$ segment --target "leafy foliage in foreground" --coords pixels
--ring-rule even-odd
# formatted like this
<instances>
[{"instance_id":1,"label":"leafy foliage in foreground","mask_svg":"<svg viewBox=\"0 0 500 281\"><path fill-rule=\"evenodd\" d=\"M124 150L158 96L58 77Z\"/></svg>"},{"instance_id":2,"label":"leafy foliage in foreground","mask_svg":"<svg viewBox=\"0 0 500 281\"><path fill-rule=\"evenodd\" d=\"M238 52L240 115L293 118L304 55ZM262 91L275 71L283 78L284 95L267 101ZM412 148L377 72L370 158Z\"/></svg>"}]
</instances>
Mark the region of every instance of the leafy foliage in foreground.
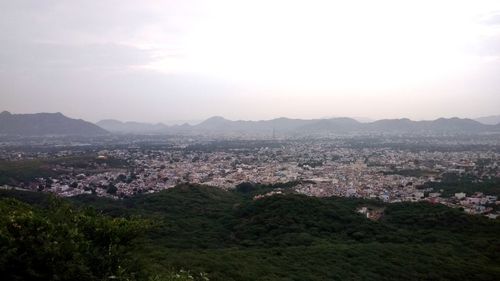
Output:
<instances>
[{"instance_id":1,"label":"leafy foliage in foreground","mask_svg":"<svg viewBox=\"0 0 500 281\"><path fill-rule=\"evenodd\" d=\"M0 204L0 274L4 280L101 280L111 277L136 278L139 271L129 253L131 243L143 230L143 222L121 218L112 218L100 215L93 211L78 211L59 200L52 199L44 210L12 199L1 199Z\"/></svg>"},{"instance_id":2,"label":"leafy foliage in foreground","mask_svg":"<svg viewBox=\"0 0 500 281\"><path fill-rule=\"evenodd\" d=\"M112 217L119 219L141 216L154 224L137 242L140 247L130 248L131 253L148 273L147 277L153 280L204 280L207 276L212 280L385 280L500 280L500 274L500 222L477 216L470 216L457 209L451 209L444 206L421 203L386 204L376 201L342 198L313 198L295 194L277 195L253 201L250 195L259 190L267 193L267 188L245 189L230 192L208 187L185 185L157 193L137 196L118 201L88 196L77 197L69 200L77 207L91 206ZM355 211L359 206L369 206L384 209L384 216L378 221L371 221ZM33 193L13 192L0 192L0 197L13 197L26 202L40 202ZM49 203L41 203L38 208L50 208ZM191 273L183 271L179 269L189 269ZM134 271L133 265L126 270ZM198 274L205 271L208 275Z\"/></svg>"}]
</instances>

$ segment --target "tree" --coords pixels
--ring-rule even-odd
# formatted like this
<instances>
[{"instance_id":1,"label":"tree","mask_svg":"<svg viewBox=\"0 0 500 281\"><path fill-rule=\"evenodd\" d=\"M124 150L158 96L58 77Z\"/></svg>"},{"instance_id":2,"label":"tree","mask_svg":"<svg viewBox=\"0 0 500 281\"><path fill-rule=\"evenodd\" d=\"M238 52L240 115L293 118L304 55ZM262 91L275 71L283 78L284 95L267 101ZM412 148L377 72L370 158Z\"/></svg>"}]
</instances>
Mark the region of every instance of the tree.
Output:
<instances>
[{"instance_id":1,"label":"tree","mask_svg":"<svg viewBox=\"0 0 500 281\"><path fill-rule=\"evenodd\" d=\"M110 194L115 195L117 191L117 187L114 184L110 183L107 189L107 193Z\"/></svg>"},{"instance_id":2,"label":"tree","mask_svg":"<svg viewBox=\"0 0 500 281\"><path fill-rule=\"evenodd\" d=\"M58 199L52 199L47 209L36 208L13 199L1 199L0 204L0 257L0 276L6 280L102 280L107 279L111 276L121 276L133 280L142 274L138 263L128 254L131 249L132 242L144 229L144 223L140 221L121 218L112 218L101 215L92 210L80 211L72 208Z\"/></svg>"}]
</instances>

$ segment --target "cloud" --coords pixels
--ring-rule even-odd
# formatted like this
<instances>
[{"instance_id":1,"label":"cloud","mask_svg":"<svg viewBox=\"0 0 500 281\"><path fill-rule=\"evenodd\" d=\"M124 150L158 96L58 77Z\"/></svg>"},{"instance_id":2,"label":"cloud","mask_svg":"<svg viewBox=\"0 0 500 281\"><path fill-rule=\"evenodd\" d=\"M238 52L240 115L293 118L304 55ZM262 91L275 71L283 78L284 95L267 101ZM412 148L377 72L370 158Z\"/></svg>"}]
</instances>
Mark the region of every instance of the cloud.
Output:
<instances>
[{"instance_id":1,"label":"cloud","mask_svg":"<svg viewBox=\"0 0 500 281\"><path fill-rule=\"evenodd\" d=\"M499 34L495 36L491 36L484 39L479 48L479 51L480 55L487 56L491 56L500 57L500 34Z\"/></svg>"},{"instance_id":2,"label":"cloud","mask_svg":"<svg viewBox=\"0 0 500 281\"><path fill-rule=\"evenodd\" d=\"M134 0L119 0L85 1L76 4L72 1L46 1L21 0L17 1L0 1L0 38L31 40L51 40L59 42L84 43L126 42L143 39L143 34L150 35L151 28L159 27L154 39L168 40L190 27L191 22L198 7L194 1L167 1L145 0L138 2Z\"/></svg>"},{"instance_id":3,"label":"cloud","mask_svg":"<svg viewBox=\"0 0 500 281\"><path fill-rule=\"evenodd\" d=\"M18 1L0 1L0 71L52 69L90 69L119 68L148 65L155 60L182 60L185 53L181 35L196 22L193 18L198 8L197 1L166 1L144 0L139 5L137 1L124 0L85 1L76 5L72 2L50 0L44 1L20 0Z\"/></svg>"},{"instance_id":4,"label":"cloud","mask_svg":"<svg viewBox=\"0 0 500 281\"><path fill-rule=\"evenodd\" d=\"M490 13L481 17L479 21L484 24L487 25L500 25L500 11L497 11Z\"/></svg>"},{"instance_id":5,"label":"cloud","mask_svg":"<svg viewBox=\"0 0 500 281\"><path fill-rule=\"evenodd\" d=\"M3 42L0 51L0 67L13 68L47 69L58 68L71 69L94 68L121 68L125 67L146 65L153 60L152 52L129 46L112 43L104 44L75 45L55 43L21 42L23 43Z\"/></svg>"}]
</instances>

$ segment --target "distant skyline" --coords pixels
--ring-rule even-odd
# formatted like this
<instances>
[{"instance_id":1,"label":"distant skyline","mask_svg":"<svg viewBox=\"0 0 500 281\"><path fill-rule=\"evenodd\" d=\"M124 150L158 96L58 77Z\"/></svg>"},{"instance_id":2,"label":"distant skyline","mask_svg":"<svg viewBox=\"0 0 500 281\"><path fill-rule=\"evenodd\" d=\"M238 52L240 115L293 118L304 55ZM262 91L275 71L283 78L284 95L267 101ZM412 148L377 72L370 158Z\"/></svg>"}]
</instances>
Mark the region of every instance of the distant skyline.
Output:
<instances>
[{"instance_id":1,"label":"distant skyline","mask_svg":"<svg viewBox=\"0 0 500 281\"><path fill-rule=\"evenodd\" d=\"M115 118L108 118L95 121L93 120L89 120L65 114L61 112L29 112L25 113L11 112L6 110L4 111L0 111L0 113L7 112L11 114L23 114L52 113L50 114L60 113L69 118L76 119L81 119L85 121L89 121L98 125L102 121L107 121L111 120L126 123L130 122L133 123L140 123L153 125L160 124L167 125L167 126L188 124L192 125L196 125L213 118L221 118L232 121L266 121L283 118L291 119L310 120L335 119L344 118L353 119L361 123L370 123L381 120L409 119L413 121L434 121L441 118L450 119L454 118L465 119L471 119L483 124L492 125L500 124L500 114L495 115L472 117L463 117L459 116L445 117L439 117L432 119L413 119L403 116L391 118L381 118L375 119L363 117L347 116L326 116L315 118L297 118L286 116L281 116L272 118L260 119L233 119L218 115L210 116L202 119L182 120L154 121L150 122L146 121L128 120L123 120Z\"/></svg>"},{"instance_id":2,"label":"distant skyline","mask_svg":"<svg viewBox=\"0 0 500 281\"><path fill-rule=\"evenodd\" d=\"M175 120L203 120L212 116L221 116L233 120L259 120L283 117L309 119L330 116L360 117L374 119L406 117L415 120L428 120L443 117L475 118L500 114L500 1L458 1L446 0L424 1L366 0L340 1L235 1L225 0L203 1L190 0L174 1L89 1L21 0L0 2L0 109L16 113L61 112L67 116L95 122L104 119L157 123Z\"/></svg>"}]
</instances>

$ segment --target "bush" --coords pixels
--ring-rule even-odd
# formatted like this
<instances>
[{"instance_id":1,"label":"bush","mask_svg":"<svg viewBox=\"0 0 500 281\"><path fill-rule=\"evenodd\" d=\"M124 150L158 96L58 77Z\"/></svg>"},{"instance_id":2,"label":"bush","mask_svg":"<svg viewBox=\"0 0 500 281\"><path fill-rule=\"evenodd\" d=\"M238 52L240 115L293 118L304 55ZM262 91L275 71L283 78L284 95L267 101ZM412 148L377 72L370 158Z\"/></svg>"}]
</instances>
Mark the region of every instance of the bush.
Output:
<instances>
[{"instance_id":1,"label":"bush","mask_svg":"<svg viewBox=\"0 0 500 281\"><path fill-rule=\"evenodd\" d=\"M73 209L68 205L57 199L52 199L47 209L36 208L13 199L1 199L0 204L0 275L5 280L102 280L115 276L120 276L129 280L137 279L140 275L140 267L128 254L131 249L132 242L144 229L142 221L119 218L110 218L99 214L94 211L81 211Z\"/></svg>"}]
</instances>

